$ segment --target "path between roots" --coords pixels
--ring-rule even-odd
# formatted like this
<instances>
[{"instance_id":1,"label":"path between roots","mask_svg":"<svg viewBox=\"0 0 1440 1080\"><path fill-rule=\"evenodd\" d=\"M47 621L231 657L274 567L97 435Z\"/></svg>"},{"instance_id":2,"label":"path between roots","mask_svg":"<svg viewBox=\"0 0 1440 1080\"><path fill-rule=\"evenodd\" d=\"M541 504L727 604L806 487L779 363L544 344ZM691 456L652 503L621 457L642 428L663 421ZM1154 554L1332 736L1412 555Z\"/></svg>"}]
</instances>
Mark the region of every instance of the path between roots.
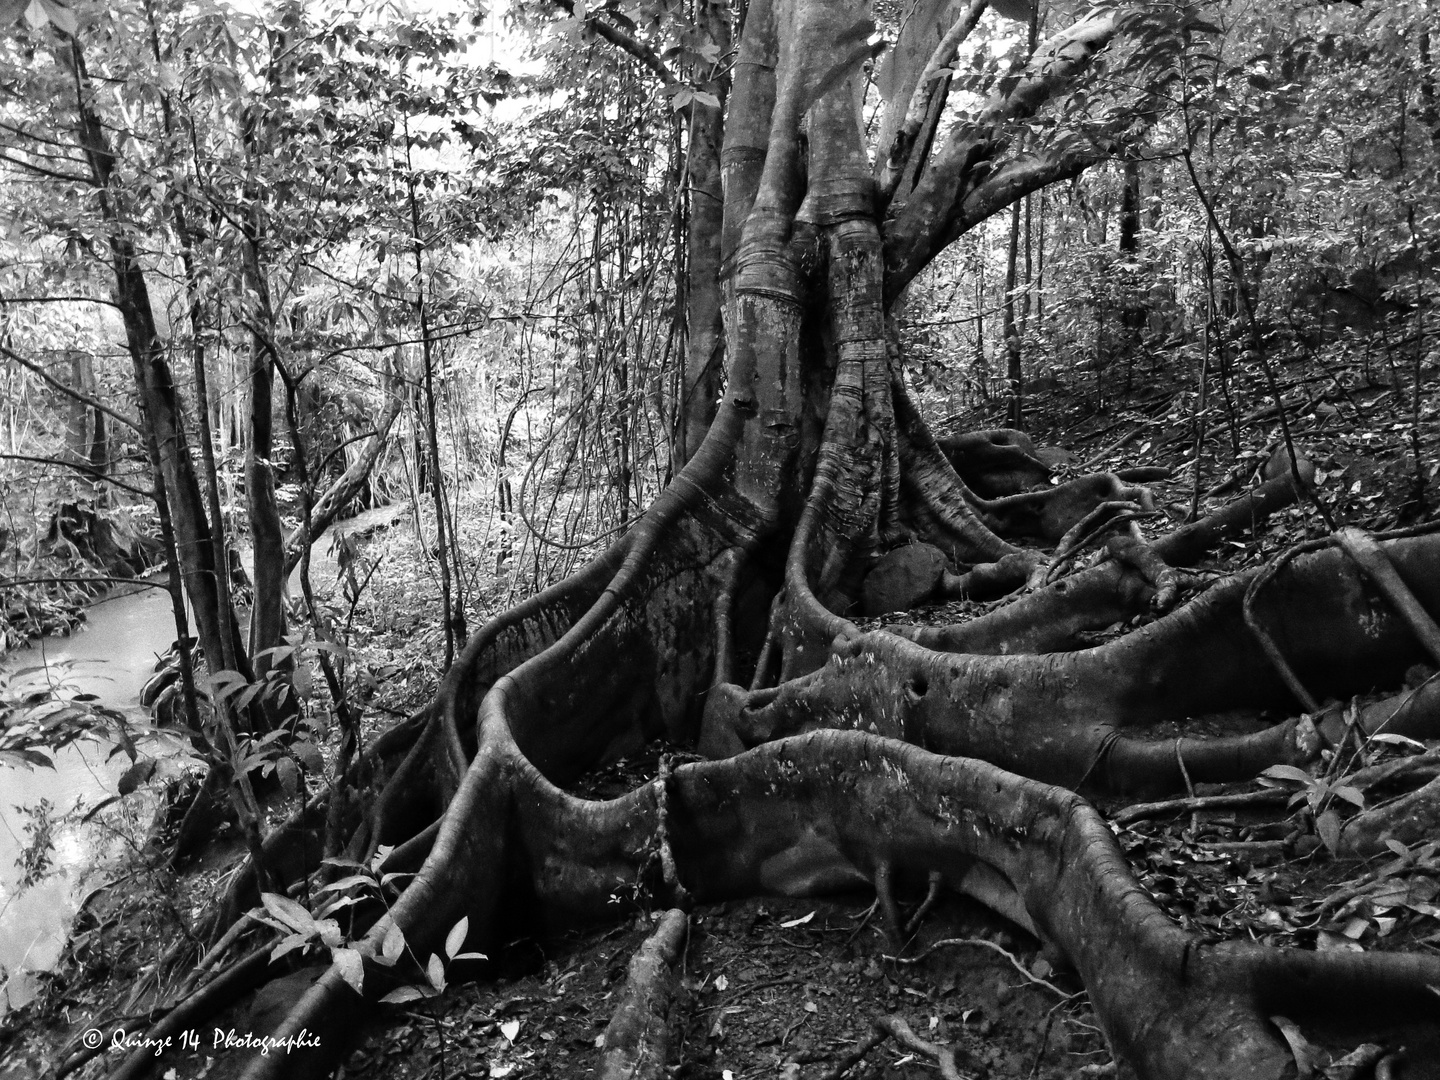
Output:
<instances>
[{"instance_id":1,"label":"path between roots","mask_svg":"<svg viewBox=\"0 0 1440 1080\"><path fill-rule=\"evenodd\" d=\"M877 1016L899 1013L923 1039L962 1045L996 1077L1061 1078L1114 1075L1108 1052L1082 997L1068 1001L1029 981L1000 954L978 947L941 948L913 966L894 963L866 895L828 899L765 899L706 907L695 915L672 1022L681 1066L670 1073L681 1080L817 1077L864 1040ZM462 988L449 998L443 1016L446 1070L440 1071L440 1044L433 1020L416 1015L373 1034L350 1056L343 1075L354 1078L485 1077L582 1077L595 1074L601 1057L596 1043L610 1020L632 956L652 927L641 914L617 928L516 947L500 963L512 976ZM985 936L1039 971L1049 971L1034 942L969 902L947 900L932 913L910 953L944 938ZM934 1078L934 1065L888 1042L873 1050L852 1077ZM1062 979L1067 994L1079 988Z\"/></svg>"}]
</instances>

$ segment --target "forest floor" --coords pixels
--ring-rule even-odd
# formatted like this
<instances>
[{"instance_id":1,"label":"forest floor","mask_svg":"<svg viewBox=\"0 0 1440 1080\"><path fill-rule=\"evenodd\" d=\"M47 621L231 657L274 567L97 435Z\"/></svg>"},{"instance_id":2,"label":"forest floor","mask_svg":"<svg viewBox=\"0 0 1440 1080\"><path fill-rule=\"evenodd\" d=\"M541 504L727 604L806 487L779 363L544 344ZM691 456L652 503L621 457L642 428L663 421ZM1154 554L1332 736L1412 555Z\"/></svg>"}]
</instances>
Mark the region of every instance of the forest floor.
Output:
<instances>
[{"instance_id":1,"label":"forest floor","mask_svg":"<svg viewBox=\"0 0 1440 1080\"><path fill-rule=\"evenodd\" d=\"M870 893L814 900L760 899L702 907L693 913L672 1022L679 1065L670 1075L695 1080L815 1080L831 1076L883 1015L901 1016L921 1039L958 1046L962 1073L1005 1080L1057 1080L1118 1074L1078 981L1040 943L967 899L944 899L923 915L900 951L883 934ZM1313 830L1304 803L1275 805L1158 816L1115 829L1138 877L1178 922L1207 936L1317 949L1440 949L1440 845L1432 843L1364 864L1333 861ZM598 1074L599 1046L624 984L628 962L659 916L643 895L617 895L594 929L514 941L493 957L489 979L453 987L434 1000L386 1007L346 1061L342 1075L355 1078L580 1077ZM1063 377L1026 421L1037 443L1066 451L1060 475L1132 465L1170 466L1174 479L1153 485L1165 522L1145 524L1152 537L1186 518L1196 498L1203 513L1247 486L1280 444L1274 412L1237 410L1233 426L1213 399L1198 486L1194 478L1194 395L1190 388L1137 371L1136 391L1099 407L1092 375ZM1421 473L1433 491L1437 462L1436 401L1412 409L1411 382L1357 361L1323 370L1297 367L1280 372L1296 444L1317 464L1317 487L1338 522L1379 531L1417 518L1414 419L1419 415ZM440 640L438 590L425 574L413 529L398 527L371 540L361 559L383 564L350 614L356 659L372 674L368 702L378 724L423 701L434 689ZM141 949L98 968L79 947L41 1000L0 1026L0 1057L35 1066L51 1056L146 958ZM1253 565L1304 539L1324 534L1314 508L1299 505L1275 515L1258 535L1234 542L1205 568L1216 573ZM584 779L577 794L613 798L656 777L663 747L653 745ZM872 1048L846 1077L916 1080L937 1075L934 1061L891 1042ZM208 1026L256 1031L309 978L303 972ZM199 1052L165 1057L178 1079L227 1076L238 1058ZM1439 741L1425 746L1378 744L1327 766L1328 779L1386 756L1440 750ZM1411 1046L1402 1077L1440 1076L1440 1046ZM961 602L917 610L906 621L933 623L967 618L987 606ZM901 911L909 918L925 893L924 882L900 882ZM1236 402L1266 401L1256 373L1230 389ZM1308 1030L1323 1063L1355 1048ZM503 600L503 583L489 583L474 618ZM998 426L998 407L965 417L966 428ZM1273 715L1222 719L1228 726L1275 722ZM1130 629L1117 623L1101 639Z\"/></svg>"}]
</instances>

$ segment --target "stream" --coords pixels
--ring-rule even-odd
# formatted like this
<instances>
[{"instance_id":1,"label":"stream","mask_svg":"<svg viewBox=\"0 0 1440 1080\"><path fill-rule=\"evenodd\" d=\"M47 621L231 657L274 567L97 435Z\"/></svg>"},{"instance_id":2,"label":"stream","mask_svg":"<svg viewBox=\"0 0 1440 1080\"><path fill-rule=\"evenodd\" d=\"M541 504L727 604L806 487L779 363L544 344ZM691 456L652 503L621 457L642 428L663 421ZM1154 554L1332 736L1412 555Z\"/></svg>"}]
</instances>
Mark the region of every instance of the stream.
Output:
<instances>
[{"instance_id":1,"label":"stream","mask_svg":"<svg viewBox=\"0 0 1440 1080\"><path fill-rule=\"evenodd\" d=\"M95 871L98 860L110 850L117 838L98 825L81 825L78 819L85 809L116 793L117 780L131 763L124 753L111 755L111 744L86 740L54 753L55 769L0 766L0 1015L32 999L38 988L35 972L48 970L59 959L71 921L88 892L102 883ZM3 668L11 674L12 689L58 687L64 695L86 693L137 720L148 719L139 705L139 692L153 673L156 659L176 638L169 594L160 588L119 590L89 607L85 627L68 637L47 637L4 656ZM28 888L22 888L23 872L16 861L26 844L27 809L36 805L47 799L53 817L70 818L56 827L50 872Z\"/></svg>"},{"instance_id":2,"label":"stream","mask_svg":"<svg viewBox=\"0 0 1440 1080\"><path fill-rule=\"evenodd\" d=\"M104 863L123 844L112 829L78 822L86 809L117 793L118 780L131 762L109 742L81 741L54 754L55 769L0 766L0 1016L34 998L40 984L35 973L51 969L61 955L71 923L87 895L106 882ZM126 587L90 605L84 626L68 637L48 637L0 657L0 665L14 689L59 687L66 696L85 692L140 722L150 719L139 704L139 693L153 673L157 658L169 648L176 636L169 594L160 588ZM332 592L339 569L334 553L336 534L362 534L389 525L408 510L407 501L367 511L333 526L312 545L311 580L318 595ZM16 862L27 844L26 825L34 820L28 810L43 801L47 799L55 826L49 871L36 883L24 889L22 868ZM156 780L182 769L186 748L180 740L158 737L170 746L157 749L153 742L140 748L163 761ZM138 794L117 804L143 835L156 801ZM299 595L298 568L291 580L292 595Z\"/></svg>"}]
</instances>

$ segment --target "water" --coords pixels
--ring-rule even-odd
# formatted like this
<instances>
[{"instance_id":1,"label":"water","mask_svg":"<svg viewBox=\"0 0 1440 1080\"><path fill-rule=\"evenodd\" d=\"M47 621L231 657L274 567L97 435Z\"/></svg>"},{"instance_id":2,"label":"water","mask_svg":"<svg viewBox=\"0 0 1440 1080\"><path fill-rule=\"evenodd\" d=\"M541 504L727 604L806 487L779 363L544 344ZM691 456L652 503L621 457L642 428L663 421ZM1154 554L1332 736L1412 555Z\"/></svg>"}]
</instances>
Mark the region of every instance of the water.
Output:
<instances>
[{"instance_id":1,"label":"water","mask_svg":"<svg viewBox=\"0 0 1440 1080\"><path fill-rule=\"evenodd\" d=\"M30 888L21 888L23 873L15 861L25 846L26 809L48 799L54 814L78 813L117 793L118 779L131 762L108 743L86 742L53 754L56 768L26 770L0 764L0 1015L32 999L38 986L33 973L53 968L63 949L69 927L86 895L104 881L98 868L115 845L114 831L73 823L56 830L51 873ZM13 674L11 684L58 688L64 696L85 692L138 721L149 720L139 703L139 693L153 673L157 657L168 649L176 637L170 595L159 588L117 593L90 606L84 627L70 637L50 637L4 657L0 667ZM311 577L317 595L329 595L338 588L341 571L334 537L390 525L409 508L402 502L368 511L331 527L312 546ZM177 741L163 740L165 745L140 748L161 757L170 773L179 767L175 757L184 753ZM138 793L124 800L142 828L155 801ZM291 578L292 595L299 595L298 568Z\"/></svg>"},{"instance_id":2,"label":"water","mask_svg":"<svg viewBox=\"0 0 1440 1080\"><path fill-rule=\"evenodd\" d=\"M51 872L30 888L22 888L22 872L16 861L26 842L27 809L47 799L54 815L78 814L117 792L118 779L130 763L125 753L112 754L110 744L86 741L54 754L55 769L0 766L0 1014L31 999L38 988L34 974L52 967L62 951L70 924L88 892L100 884L95 864L115 839L113 832L72 820L55 830ZM145 718L137 699L158 658L173 642L176 633L168 593L148 588L112 596L91 606L85 627L69 637L49 637L4 657L4 669L11 674L11 686L55 687L64 696L86 692L138 720Z\"/></svg>"}]
</instances>

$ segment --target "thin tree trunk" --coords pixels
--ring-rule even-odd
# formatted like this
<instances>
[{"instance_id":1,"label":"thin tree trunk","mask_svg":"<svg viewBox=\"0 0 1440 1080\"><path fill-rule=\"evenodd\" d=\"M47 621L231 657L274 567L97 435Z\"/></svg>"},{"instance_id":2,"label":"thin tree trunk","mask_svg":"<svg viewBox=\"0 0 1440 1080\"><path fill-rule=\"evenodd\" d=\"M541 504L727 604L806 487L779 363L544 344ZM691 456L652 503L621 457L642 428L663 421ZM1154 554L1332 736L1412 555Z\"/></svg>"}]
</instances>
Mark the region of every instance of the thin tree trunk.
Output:
<instances>
[{"instance_id":1,"label":"thin tree trunk","mask_svg":"<svg viewBox=\"0 0 1440 1080\"><path fill-rule=\"evenodd\" d=\"M1018 284L1017 263L1021 223L1021 207L1018 201L1012 204L1007 256L1002 329L1007 360L1007 390L1008 394L1007 423L1017 430L1023 427L1023 401L1024 385L1020 336L1016 316L1015 293Z\"/></svg>"},{"instance_id":2,"label":"thin tree trunk","mask_svg":"<svg viewBox=\"0 0 1440 1080\"><path fill-rule=\"evenodd\" d=\"M724 344L722 316L721 253L725 195L722 187L721 149L724 138L724 97L717 108L693 99L689 109L689 141L684 183L688 209L685 280L687 344L672 469L677 472L697 449L716 414L723 375ZM704 3L701 28L724 56L730 50L730 29L718 6Z\"/></svg>"},{"instance_id":3,"label":"thin tree trunk","mask_svg":"<svg viewBox=\"0 0 1440 1080\"><path fill-rule=\"evenodd\" d=\"M180 400L154 317L145 277L119 212L111 182L115 161L104 126L93 104L93 92L79 41L65 34L60 59L72 74L77 106L77 138L88 164L104 220L108 225L116 304L121 314L136 381L150 431L155 439L186 591L193 605L200 642L208 656L218 658L225 654L224 637L239 638L233 611L222 611L216 599L210 532L186 437Z\"/></svg>"},{"instance_id":4,"label":"thin tree trunk","mask_svg":"<svg viewBox=\"0 0 1440 1080\"><path fill-rule=\"evenodd\" d=\"M447 505L438 446L437 415L434 382L434 356L425 289L420 220L413 173L411 167L408 123L405 131L407 173L406 182L415 276L417 317L420 324L423 371L423 393L427 439L428 467L431 474L431 489L435 511L437 539L437 559L443 604L446 644L444 666L447 670L453 661L457 645L463 645L467 635L462 596L452 596L451 557L455 554L448 541Z\"/></svg>"},{"instance_id":5,"label":"thin tree trunk","mask_svg":"<svg viewBox=\"0 0 1440 1080\"><path fill-rule=\"evenodd\" d=\"M203 298L194 259L194 242L180 189L172 187L167 202L180 248L191 334L191 355L196 397L196 409L205 478L205 492L208 503L213 564L220 570L214 575L216 602L220 611L233 611L223 517L210 416L211 412L206 369L206 333ZM235 651L236 639L230 635L222 635L219 663L224 670L239 670ZM152 55L157 64L162 63L162 53L153 7L148 1L145 5ZM176 135L170 93L161 94L161 106L166 136L172 138Z\"/></svg>"}]
</instances>

